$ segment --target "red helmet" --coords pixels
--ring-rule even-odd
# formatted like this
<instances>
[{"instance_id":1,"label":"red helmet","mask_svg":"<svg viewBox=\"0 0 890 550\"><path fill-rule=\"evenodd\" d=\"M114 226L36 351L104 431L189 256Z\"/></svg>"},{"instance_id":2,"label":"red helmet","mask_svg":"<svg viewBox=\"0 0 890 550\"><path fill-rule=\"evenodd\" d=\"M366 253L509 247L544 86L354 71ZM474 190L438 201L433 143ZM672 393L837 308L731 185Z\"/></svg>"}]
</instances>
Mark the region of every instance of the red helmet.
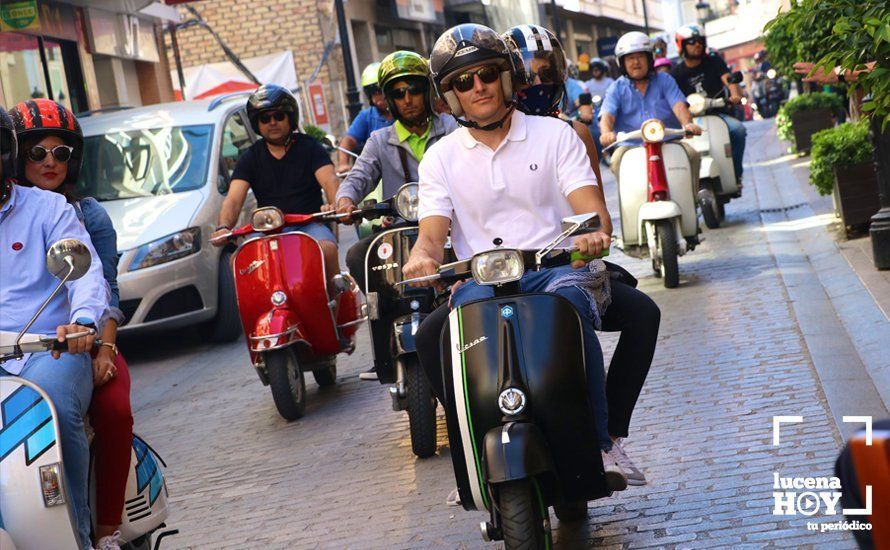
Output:
<instances>
[{"instance_id":1,"label":"red helmet","mask_svg":"<svg viewBox=\"0 0 890 550\"><path fill-rule=\"evenodd\" d=\"M76 183L83 155L83 136L79 123L73 113L65 106L52 100L39 98L21 102L11 109L9 113L13 121L19 147L18 160L17 164L20 177L24 174L24 163L27 152L23 146L24 142L35 137L40 138L51 135L58 136L67 144L74 148L71 159L69 160L65 184L72 184Z\"/></svg>"},{"instance_id":2,"label":"red helmet","mask_svg":"<svg viewBox=\"0 0 890 550\"><path fill-rule=\"evenodd\" d=\"M707 48L707 43L705 34L703 29L701 29L698 25L692 24L681 26L675 33L675 41L680 55L684 55L684 42L693 37L702 39L704 48Z\"/></svg>"}]
</instances>

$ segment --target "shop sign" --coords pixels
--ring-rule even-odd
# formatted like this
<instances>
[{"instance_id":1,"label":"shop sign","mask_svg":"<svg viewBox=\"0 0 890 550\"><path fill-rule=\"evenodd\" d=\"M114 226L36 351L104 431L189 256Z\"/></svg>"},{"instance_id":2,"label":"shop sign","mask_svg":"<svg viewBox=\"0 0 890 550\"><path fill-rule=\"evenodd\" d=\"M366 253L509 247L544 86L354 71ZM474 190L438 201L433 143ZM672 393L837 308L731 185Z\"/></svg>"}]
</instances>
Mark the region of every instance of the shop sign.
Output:
<instances>
[{"instance_id":1,"label":"shop sign","mask_svg":"<svg viewBox=\"0 0 890 550\"><path fill-rule=\"evenodd\" d=\"M36 29L40 29L40 21L37 4L36 0L23 0L25 1L7 2L0 3L0 31L19 31Z\"/></svg>"},{"instance_id":2,"label":"shop sign","mask_svg":"<svg viewBox=\"0 0 890 550\"><path fill-rule=\"evenodd\" d=\"M320 126L329 124L329 117L327 111L325 97L322 85L320 84L311 84L309 87L309 93L312 110L316 125Z\"/></svg>"}]
</instances>

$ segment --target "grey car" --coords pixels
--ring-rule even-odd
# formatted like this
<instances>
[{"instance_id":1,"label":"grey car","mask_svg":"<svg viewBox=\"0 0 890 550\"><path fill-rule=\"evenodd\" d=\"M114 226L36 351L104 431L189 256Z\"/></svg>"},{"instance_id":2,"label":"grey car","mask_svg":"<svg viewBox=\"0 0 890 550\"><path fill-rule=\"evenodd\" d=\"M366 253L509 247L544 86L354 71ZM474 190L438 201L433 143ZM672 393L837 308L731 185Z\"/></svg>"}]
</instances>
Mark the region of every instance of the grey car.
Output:
<instances>
[{"instance_id":1,"label":"grey car","mask_svg":"<svg viewBox=\"0 0 890 550\"><path fill-rule=\"evenodd\" d=\"M245 114L246 93L212 100L181 102L89 114L80 118L85 138L83 166L77 191L83 196L94 196L107 210L118 234L120 305L127 319L120 330L125 334L201 324L213 341L234 341L242 332L234 295L230 259L233 248L215 248L208 240L216 226L220 210L238 156L256 140ZM242 223L256 204L251 193L242 212Z\"/></svg>"}]
</instances>

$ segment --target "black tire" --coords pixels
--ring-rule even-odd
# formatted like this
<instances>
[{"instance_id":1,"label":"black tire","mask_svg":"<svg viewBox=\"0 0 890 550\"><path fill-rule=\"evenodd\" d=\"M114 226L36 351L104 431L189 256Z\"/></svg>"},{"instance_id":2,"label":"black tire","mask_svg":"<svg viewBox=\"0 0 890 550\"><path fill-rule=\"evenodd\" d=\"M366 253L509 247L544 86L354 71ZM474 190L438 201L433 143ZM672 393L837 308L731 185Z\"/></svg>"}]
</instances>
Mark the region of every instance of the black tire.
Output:
<instances>
[{"instance_id":1,"label":"black tire","mask_svg":"<svg viewBox=\"0 0 890 550\"><path fill-rule=\"evenodd\" d=\"M121 546L122 550L151 550L151 539L150 534L146 534L131 541Z\"/></svg>"},{"instance_id":2,"label":"black tire","mask_svg":"<svg viewBox=\"0 0 890 550\"><path fill-rule=\"evenodd\" d=\"M337 373L336 356L325 362L325 366L313 370L313 376L317 384L321 387L328 387L333 385L336 383Z\"/></svg>"},{"instance_id":3,"label":"black tire","mask_svg":"<svg viewBox=\"0 0 890 550\"><path fill-rule=\"evenodd\" d=\"M660 265L664 286L667 288L675 288L679 285L678 250L675 227L670 220L660 220L656 226L656 236L661 259Z\"/></svg>"},{"instance_id":4,"label":"black tire","mask_svg":"<svg viewBox=\"0 0 890 550\"><path fill-rule=\"evenodd\" d=\"M436 401L426 374L420 365L416 355L404 355L402 359L406 378L407 404L412 450L415 455L420 458L426 458L434 455L437 447Z\"/></svg>"},{"instance_id":5,"label":"black tire","mask_svg":"<svg viewBox=\"0 0 890 550\"><path fill-rule=\"evenodd\" d=\"M286 349L265 352L265 362L274 402L279 413L284 419L291 421L301 418L305 413L306 398L305 381L302 371L292 350Z\"/></svg>"},{"instance_id":6,"label":"black tire","mask_svg":"<svg viewBox=\"0 0 890 550\"><path fill-rule=\"evenodd\" d=\"M710 196L710 200L704 201L701 205L702 213L706 227L710 229L717 229L720 225L720 219L718 205L718 201L710 185L706 186L711 191Z\"/></svg>"},{"instance_id":7,"label":"black tire","mask_svg":"<svg viewBox=\"0 0 890 550\"><path fill-rule=\"evenodd\" d=\"M541 506L537 499L535 491L530 480L506 481L498 486L498 495L504 543L506 550L537 550L545 548L547 535L544 529L544 519L541 512Z\"/></svg>"},{"instance_id":8,"label":"black tire","mask_svg":"<svg viewBox=\"0 0 890 550\"><path fill-rule=\"evenodd\" d=\"M235 294L235 285L231 261L233 253L227 250L222 252L220 256L218 274L218 296L216 316L207 324L207 336L212 342L219 343L231 342L237 340L243 332Z\"/></svg>"},{"instance_id":9,"label":"black tire","mask_svg":"<svg viewBox=\"0 0 890 550\"><path fill-rule=\"evenodd\" d=\"M587 501L581 501L579 502L572 502L554 506L554 513L561 522L572 522L586 520L587 516Z\"/></svg>"},{"instance_id":10,"label":"black tire","mask_svg":"<svg viewBox=\"0 0 890 550\"><path fill-rule=\"evenodd\" d=\"M726 202L718 198L717 203L717 211L720 221L725 220L725 206Z\"/></svg>"}]
</instances>

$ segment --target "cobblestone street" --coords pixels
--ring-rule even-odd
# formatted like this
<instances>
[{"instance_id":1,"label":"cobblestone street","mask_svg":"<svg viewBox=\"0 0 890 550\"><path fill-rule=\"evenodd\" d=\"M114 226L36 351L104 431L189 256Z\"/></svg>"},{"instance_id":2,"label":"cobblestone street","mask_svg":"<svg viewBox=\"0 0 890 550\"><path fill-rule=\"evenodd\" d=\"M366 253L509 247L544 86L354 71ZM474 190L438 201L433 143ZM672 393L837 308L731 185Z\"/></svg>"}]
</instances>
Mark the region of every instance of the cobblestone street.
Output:
<instances>
[{"instance_id":1,"label":"cobblestone street","mask_svg":"<svg viewBox=\"0 0 890 550\"><path fill-rule=\"evenodd\" d=\"M856 548L850 533L809 531L806 522L836 522L843 516L774 516L773 476L821 477L833 475L834 461L843 443L838 417L828 398L840 380L825 377L800 318L799 289L789 288L789 270L807 260L793 255L779 238L788 230L779 188L790 184L776 171L791 162L777 142L773 120L749 123L744 196L727 204L725 224L718 230L706 230L702 246L680 258L680 288L668 290L654 277L648 260L636 260L614 251L610 259L627 267L663 311L656 356L632 422L625 448L649 482L590 504L586 524L565 526L552 515L556 548L614 547L743 548L777 547ZM288 424L276 412L269 389L261 384L249 362L243 341L214 347L189 334L164 333L121 343L130 362L136 428L166 461L171 513L168 524L182 533L167 542L169 548L389 548L499 548L499 544L482 542L478 525L488 514L444 505L454 483L444 421L440 406L438 455L422 461L412 456L406 414L393 412L386 387L356 377L372 363L367 330L363 328L357 352L338 361L338 385L321 391L307 375L309 398L306 417ZM804 423L783 425L781 446L772 446L772 418L777 415L802 415ZM605 168L607 198L613 216L618 210L616 184ZM617 335L601 334L607 366ZM871 402L860 414L887 414Z\"/></svg>"}]
</instances>

